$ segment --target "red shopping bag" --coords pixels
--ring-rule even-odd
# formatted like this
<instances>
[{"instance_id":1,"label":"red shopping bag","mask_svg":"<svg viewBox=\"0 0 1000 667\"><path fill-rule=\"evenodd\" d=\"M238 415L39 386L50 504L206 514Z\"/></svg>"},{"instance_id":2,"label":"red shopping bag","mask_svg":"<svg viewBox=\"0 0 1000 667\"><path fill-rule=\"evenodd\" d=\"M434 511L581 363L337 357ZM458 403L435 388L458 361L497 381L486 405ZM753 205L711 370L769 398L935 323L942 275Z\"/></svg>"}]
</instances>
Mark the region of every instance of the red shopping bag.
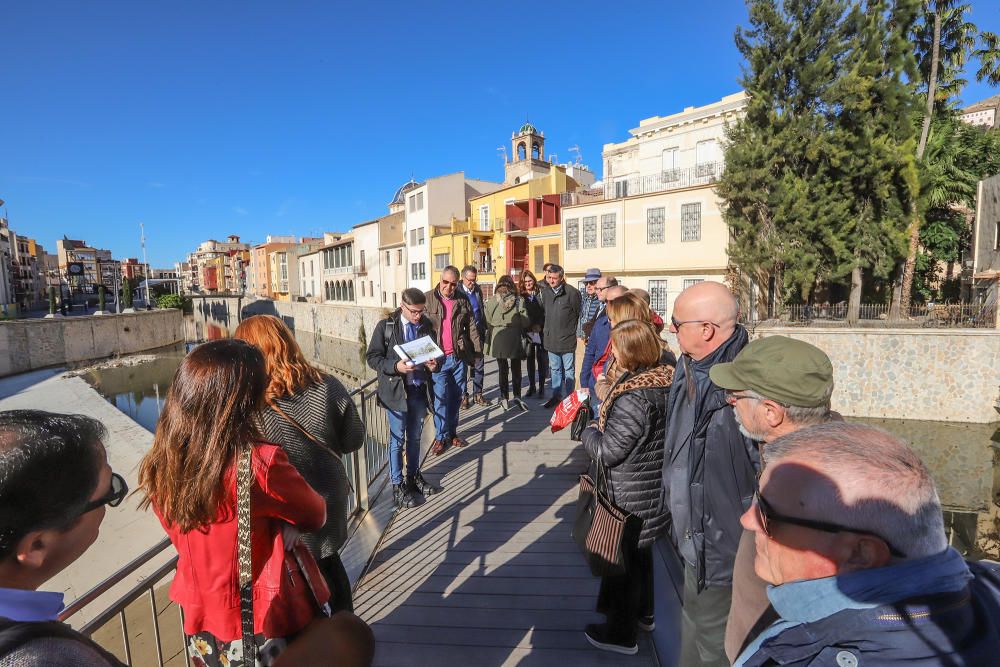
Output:
<instances>
[{"instance_id":1,"label":"red shopping bag","mask_svg":"<svg viewBox=\"0 0 1000 667\"><path fill-rule=\"evenodd\" d=\"M581 387L561 401L554 411L550 421L551 432L556 432L570 425L576 417L577 413L589 399L589 390Z\"/></svg>"}]
</instances>

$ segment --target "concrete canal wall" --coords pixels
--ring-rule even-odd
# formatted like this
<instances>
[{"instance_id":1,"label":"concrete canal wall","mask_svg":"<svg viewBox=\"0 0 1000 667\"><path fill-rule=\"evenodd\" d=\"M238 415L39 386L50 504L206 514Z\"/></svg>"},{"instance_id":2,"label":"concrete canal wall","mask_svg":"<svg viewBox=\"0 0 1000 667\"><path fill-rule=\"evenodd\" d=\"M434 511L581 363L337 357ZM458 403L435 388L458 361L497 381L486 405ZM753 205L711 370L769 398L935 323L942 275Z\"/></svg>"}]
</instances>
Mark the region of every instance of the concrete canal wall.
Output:
<instances>
[{"instance_id":1,"label":"concrete canal wall","mask_svg":"<svg viewBox=\"0 0 1000 667\"><path fill-rule=\"evenodd\" d=\"M864 329L786 328L757 328L752 336L783 335L806 341L824 350L833 362L835 374L834 408L846 416L976 423L998 422L1000 416L995 407L1000 396L1000 330L976 329Z\"/></svg>"},{"instance_id":2,"label":"concrete canal wall","mask_svg":"<svg viewBox=\"0 0 1000 667\"><path fill-rule=\"evenodd\" d=\"M181 310L165 309L126 314L91 316L74 316L65 318L26 320L0 323L0 377L52 366L71 364L114 356L137 353L178 343L184 340Z\"/></svg>"}]
</instances>

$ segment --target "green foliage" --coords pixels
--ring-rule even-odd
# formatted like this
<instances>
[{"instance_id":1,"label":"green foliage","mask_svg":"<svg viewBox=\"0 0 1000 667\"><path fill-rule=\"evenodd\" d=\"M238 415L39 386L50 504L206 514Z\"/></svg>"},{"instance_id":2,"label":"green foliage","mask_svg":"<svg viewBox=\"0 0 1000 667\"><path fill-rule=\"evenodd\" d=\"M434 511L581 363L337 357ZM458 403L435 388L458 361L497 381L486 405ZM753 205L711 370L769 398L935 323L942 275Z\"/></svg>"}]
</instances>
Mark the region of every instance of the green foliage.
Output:
<instances>
[{"instance_id":1,"label":"green foliage","mask_svg":"<svg viewBox=\"0 0 1000 667\"><path fill-rule=\"evenodd\" d=\"M749 64L741 81L750 97L745 118L727 131L726 169L718 187L731 233L730 258L762 286L773 275L791 298L808 299L817 282L844 279L858 265L884 277L903 254L908 206L916 186L912 116L913 94L906 81L914 75L915 65L907 38L918 8L915 0L852 2L844 0L750 0L750 27L738 29L735 42Z\"/></svg>"},{"instance_id":2,"label":"green foliage","mask_svg":"<svg viewBox=\"0 0 1000 667\"><path fill-rule=\"evenodd\" d=\"M159 308L174 308L184 310L184 300L180 295L174 294L164 294L157 297L156 301Z\"/></svg>"},{"instance_id":3,"label":"green foliage","mask_svg":"<svg viewBox=\"0 0 1000 667\"><path fill-rule=\"evenodd\" d=\"M133 304L133 291L134 287L132 279L127 278L123 278L122 283L122 301L124 308L132 308Z\"/></svg>"}]
</instances>

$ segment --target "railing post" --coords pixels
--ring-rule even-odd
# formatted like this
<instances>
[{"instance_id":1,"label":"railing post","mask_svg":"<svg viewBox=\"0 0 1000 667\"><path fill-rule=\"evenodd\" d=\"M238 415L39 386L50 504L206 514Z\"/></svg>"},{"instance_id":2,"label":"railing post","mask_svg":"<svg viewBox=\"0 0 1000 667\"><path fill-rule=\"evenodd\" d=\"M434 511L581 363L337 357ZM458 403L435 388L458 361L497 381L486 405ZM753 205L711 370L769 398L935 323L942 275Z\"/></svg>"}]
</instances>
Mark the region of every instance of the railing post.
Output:
<instances>
[{"instance_id":1,"label":"railing post","mask_svg":"<svg viewBox=\"0 0 1000 667\"><path fill-rule=\"evenodd\" d=\"M356 451L354 459L355 497L356 505L359 510L364 511L369 510L367 450L371 431L367 403L364 389L359 387L358 392L361 416L364 430L364 445Z\"/></svg>"}]
</instances>

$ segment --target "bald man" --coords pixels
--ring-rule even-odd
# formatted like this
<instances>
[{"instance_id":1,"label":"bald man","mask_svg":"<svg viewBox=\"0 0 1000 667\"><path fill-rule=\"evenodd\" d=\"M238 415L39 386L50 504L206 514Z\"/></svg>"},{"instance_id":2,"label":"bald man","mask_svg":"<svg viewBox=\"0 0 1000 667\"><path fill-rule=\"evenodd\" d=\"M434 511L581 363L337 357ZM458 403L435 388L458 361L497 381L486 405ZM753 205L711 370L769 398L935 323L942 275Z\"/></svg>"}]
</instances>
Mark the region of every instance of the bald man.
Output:
<instances>
[{"instance_id":1,"label":"bald man","mask_svg":"<svg viewBox=\"0 0 1000 667\"><path fill-rule=\"evenodd\" d=\"M730 665L724 649L725 627L731 604L733 566L742 530L739 518L751 503L760 462L754 442L741 433L732 406L727 402L724 390L710 382L709 371L715 364L731 362L749 340L746 330L738 323L738 304L732 293L721 283L706 281L685 289L675 300L670 326L682 351L668 399L670 415L666 437L663 474L664 496L672 516L673 539L684 567L684 598L680 665L687 667Z\"/></svg>"}]
</instances>

